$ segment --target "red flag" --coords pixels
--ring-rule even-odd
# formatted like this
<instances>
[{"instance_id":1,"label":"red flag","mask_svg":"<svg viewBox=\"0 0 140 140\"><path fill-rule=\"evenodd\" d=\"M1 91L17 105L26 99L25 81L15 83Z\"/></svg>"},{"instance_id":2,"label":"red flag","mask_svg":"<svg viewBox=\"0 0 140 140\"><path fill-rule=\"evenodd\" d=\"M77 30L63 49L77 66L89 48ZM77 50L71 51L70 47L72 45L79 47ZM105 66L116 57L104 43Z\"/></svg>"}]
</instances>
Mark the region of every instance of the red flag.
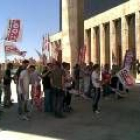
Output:
<instances>
[{"instance_id":1,"label":"red flag","mask_svg":"<svg viewBox=\"0 0 140 140\"><path fill-rule=\"evenodd\" d=\"M47 37L43 36L43 40L42 49L42 53L43 61L42 59L43 63L44 64L45 64L50 61L50 43L49 34Z\"/></svg>"},{"instance_id":2,"label":"red flag","mask_svg":"<svg viewBox=\"0 0 140 140\"><path fill-rule=\"evenodd\" d=\"M46 37L43 36L43 42L42 49L42 53L45 53L43 52L48 51L49 53L50 49L50 42L49 35Z\"/></svg>"},{"instance_id":3,"label":"red flag","mask_svg":"<svg viewBox=\"0 0 140 140\"><path fill-rule=\"evenodd\" d=\"M11 41L16 42L20 40L21 38L21 20L17 19L13 19L15 20L9 20L8 28L7 29L7 33L5 39L7 41Z\"/></svg>"},{"instance_id":4,"label":"red flag","mask_svg":"<svg viewBox=\"0 0 140 140\"><path fill-rule=\"evenodd\" d=\"M85 62L85 57L86 49L86 45L85 45L79 49L78 58L78 63L82 63Z\"/></svg>"}]
</instances>

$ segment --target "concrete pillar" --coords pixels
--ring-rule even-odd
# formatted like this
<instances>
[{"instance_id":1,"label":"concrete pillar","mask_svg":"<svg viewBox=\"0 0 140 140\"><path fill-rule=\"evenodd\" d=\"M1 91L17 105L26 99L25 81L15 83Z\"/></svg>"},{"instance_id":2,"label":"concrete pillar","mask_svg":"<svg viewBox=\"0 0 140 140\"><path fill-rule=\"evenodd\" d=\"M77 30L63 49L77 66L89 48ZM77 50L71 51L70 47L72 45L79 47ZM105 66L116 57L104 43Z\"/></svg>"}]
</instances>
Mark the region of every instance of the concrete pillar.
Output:
<instances>
[{"instance_id":1,"label":"concrete pillar","mask_svg":"<svg viewBox=\"0 0 140 140\"><path fill-rule=\"evenodd\" d=\"M70 46L69 31L69 0L62 0L62 32L63 30L62 35L62 51L63 49L62 57L62 61L72 62L71 61L70 57L71 55Z\"/></svg>"},{"instance_id":2,"label":"concrete pillar","mask_svg":"<svg viewBox=\"0 0 140 140\"><path fill-rule=\"evenodd\" d=\"M84 40L86 48L85 61L87 64L91 61L91 31L89 30L85 30L84 37L85 35L84 39L85 37L85 42ZM89 33L90 33L90 34L89 35Z\"/></svg>"},{"instance_id":3,"label":"concrete pillar","mask_svg":"<svg viewBox=\"0 0 140 140\"><path fill-rule=\"evenodd\" d=\"M125 55L126 53L127 48L128 50L128 26L127 19L125 16L121 18L121 38L122 38L121 42L122 46L121 44L122 52L122 63L123 65Z\"/></svg>"},{"instance_id":4,"label":"concrete pillar","mask_svg":"<svg viewBox=\"0 0 140 140\"><path fill-rule=\"evenodd\" d=\"M110 21L110 68L112 68L112 65L117 62L114 61L118 61L114 59L117 58L117 54L116 45L116 34L115 25L114 21Z\"/></svg>"},{"instance_id":5,"label":"concrete pillar","mask_svg":"<svg viewBox=\"0 0 140 140\"><path fill-rule=\"evenodd\" d=\"M105 31L104 26L102 23L100 26L100 66L103 67L105 63Z\"/></svg>"},{"instance_id":6,"label":"concrete pillar","mask_svg":"<svg viewBox=\"0 0 140 140\"><path fill-rule=\"evenodd\" d=\"M84 41L83 37L84 33L84 28L83 11L83 0L62 0L62 30L63 32L62 41L63 57L62 55L63 61L67 61L71 63L71 67L72 67L76 64L78 59L78 55L79 47L83 47L84 45L83 41Z\"/></svg>"},{"instance_id":7,"label":"concrete pillar","mask_svg":"<svg viewBox=\"0 0 140 140\"><path fill-rule=\"evenodd\" d=\"M97 48L96 43L96 35L95 28L91 28L91 60L93 63L97 63L97 53L96 46Z\"/></svg>"},{"instance_id":8,"label":"concrete pillar","mask_svg":"<svg viewBox=\"0 0 140 140\"><path fill-rule=\"evenodd\" d=\"M135 47L136 59L140 61L140 13L138 10L135 14ZM136 77L137 80L140 80L140 75L137 74Z\"/></svg>"}]
</instances>

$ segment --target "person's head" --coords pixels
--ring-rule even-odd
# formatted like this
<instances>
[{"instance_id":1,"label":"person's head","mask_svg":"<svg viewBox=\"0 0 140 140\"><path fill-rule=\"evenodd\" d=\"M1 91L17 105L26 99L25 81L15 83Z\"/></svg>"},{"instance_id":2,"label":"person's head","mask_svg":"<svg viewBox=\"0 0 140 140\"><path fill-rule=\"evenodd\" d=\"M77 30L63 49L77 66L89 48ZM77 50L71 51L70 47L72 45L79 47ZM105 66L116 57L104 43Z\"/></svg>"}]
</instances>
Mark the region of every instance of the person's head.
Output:
<instances>
[{"instance_id":1,"label":"person's head","mask_svg":"<svg viewBox=\"0 0 140 140\"><path fill-rule=\"evenodd\" d=\"M79 64L75 64L75 68L74 66L75 70L77 68L79 68Z\"/></svg>"},{"instance_id":2,"label":"person's head","mask_svg":"<svg viewBox=\"0 0 140 140\"><path fill-rule=\"evenodd\" d=\"M48 65L44 65L43 68L43 70L48 71L49 70L49 66Z\"/></svg>"},{"instance_id":3,"label":"person's head","mask_svg":"<svg viewBox=\"0 0 140 140\"><path fill-rule=\"evenodd\" d=\"M63 62L62 65L64 69L66 69L67 63L65 62Z\"/></svg>"},{"instance_id":4,"label":"person's head","mask_svg":"<svg viewBox=\"0 0 140 140\"><path fill-rule=\"evenodd\" d=\"M13 63L8 63L7 65L7 69L11 69L9 70L13 69Z\"/></svg>"},{"instance_id":5,"label":"person's head","mask_svg":"<svg viewBox=\"0 0 140 140\"><path fill-rule=\"evenodd\" d=\"M104 69L108 71L110 68L109 64L105 64Z\"/></svg>"},{"instance_id":6,"label":"person's head","mask_svg":"<svg viewBox=\"0 0 140 140\"><path fill-rule=\"evenodd\" d=\"M25 70L28 66L29 64L29 61L27 60L23 60L22 62L22 66Z\"/></svg>"},{"instance_id":7,"label":"person's head","mask_svg":"<svg viewBox=\"0 0 140 140\"><path fill-rule=\"evenodd\" d=\"M70 70L70 63L64 62L63 61L62 65L64 69L69 70Z\"/></svg>"},{"instance_id":8,"label":"person's head","mask_svg":"<svg viewBox=\"0 0 140 140\"><path fill-rule=\"evenodd\" d=\"M33 73L34 72L36 68L35 69L35 65L29 65L27 69L29 73Z\"/></svg>"},{"instance_id":9,"label":"person's head","mask_svg":"<svg viewBox=\"0 0 140 140\"><path fill-rule=\"evenodd\" d=\"M89 62L89 66L93 67L93 62Z\"/></svg>"},{"instance_id":10,"label":"person's head","mask_svg":"<svg viewBox=\"0 0 140 140\"><path fill-rule=\"evenodd\" d=\"M99 64L95 64L93 67L93 71L99 71L100 67Z\"/></svg>"},{"instance_id":11,"label":"person's head","mask_svg":"<svg viewBox=\"0 0 140 140\"><path fill-rule=\"evenodd\" d=\"M61 68L61 66L62 66L60 62L56 61L55 64L55 68Z\"/></svg>"}]
</instances>

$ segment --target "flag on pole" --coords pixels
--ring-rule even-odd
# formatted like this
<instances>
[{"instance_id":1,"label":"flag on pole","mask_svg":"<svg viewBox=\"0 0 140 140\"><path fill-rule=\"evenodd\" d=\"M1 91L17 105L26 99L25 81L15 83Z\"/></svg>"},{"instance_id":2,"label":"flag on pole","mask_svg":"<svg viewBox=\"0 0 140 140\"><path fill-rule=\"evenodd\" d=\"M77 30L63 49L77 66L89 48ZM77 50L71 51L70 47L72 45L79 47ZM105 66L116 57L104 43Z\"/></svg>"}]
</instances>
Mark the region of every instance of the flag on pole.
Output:
<instances>
[{"instance_id":1,"label":"flag on pole","mask_svg":"<svg viewBox=\"0 0 140 140\"><path fill-rule=\"evenodd\" d=\"M11 19L8 21L8 25L6 33L5 38L4 40L9 41L17 42L21 40L22 29L21 24L21 20L19 19Z\"/></svg>"},{"instance_id":2,"label":"flag on pole","mask_svg":"<svg viewBox=\"0 0 140 140\"><path fill-rule=\"evenodd\" d=\"M131 70L132 67L134 62L134 50L126 50L126 52L124 60L123 68L128 69L126 70Z\"/></svg>"},{"instance_id":3,"label":"flag on pole","mask_svg":"<svg viewBox=\"0 0 140 140\"><path fill-rule=\"evenodd\" d=\"M35 50L38 55L40 59L42 59L42 55L39 51L35 49Z\"/></svg>"},{"instance_id":4,"label":"flag on pole","mask_svg":"<svg viewBox=\"0 0 140 140\"><path fill-rule=\"evenodd\" d=\"M85 62L85 58L86 50L86 45L84 45L84 46L79 48L78 57L78 63L80 63L81 65L81 63Z\"/></svg>"},{"instance_id":5,"label":"flag on pole","mask_svg":"<svg viewBox=\"0 0 140 140\"><path fill-rule=\"evenodd\" d=\"M112 52L112 63L115 64L117 63L117 59L113 51Z\"/></svg>"},{"instance_id":6,"label":"flag on pole","mask_svg":"<svg viewBox=\"0 0 140 140\"><path fill-rule=\"evenodd\" d=\"M27 52L25 51L20 51L16 45L15 43L11 42L5 42L4 46L5 48L5 54L8 55L12 55L25 56Z\"/></svg>"},{"instance_id":7,"label":"flag on pole","mask_svg":"<svg viewBox=\"0 0 140 140\"><path fill-rule=\"evenodd\" d=\"M50 42L49 33L46 38L46 36L43 36L42 50L43 62L44 65L48 63L50 60Z\"/></svg>"},{"instance_id":8,"label":"flag on pole","mask_svg":"<svg viewBox=\"0 0 140 140\"><path fill-rule=\"evenodd\" d=\"M21 51L20 54L20 56L25 57L27 53L27 51Z\"/></svg>"}]
</instances>

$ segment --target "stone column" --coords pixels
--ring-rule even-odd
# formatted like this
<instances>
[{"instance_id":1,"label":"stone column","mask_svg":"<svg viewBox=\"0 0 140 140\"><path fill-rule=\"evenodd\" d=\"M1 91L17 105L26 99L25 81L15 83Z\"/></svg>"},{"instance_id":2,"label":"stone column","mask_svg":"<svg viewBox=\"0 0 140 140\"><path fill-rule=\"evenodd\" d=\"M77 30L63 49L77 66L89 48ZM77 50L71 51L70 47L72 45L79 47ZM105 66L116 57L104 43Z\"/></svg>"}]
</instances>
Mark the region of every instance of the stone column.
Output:
<instances>
[{"instance_id":1,"label":"stone column","mask_svg":"<svg viewBox=\"0 0 140 140\"><path fill-rule=\"evenodd\" d=\"M110 68L112 68L112 64L115 63L113 59L117 58L117 54L116 43L116 38L115 25L114 21L110 21ZM113 55L114 55L114 56L113 57Z\"/></svg>"},{"instance_id":2,"label":"stone column","mask_svg":"<svg viewBox=\"0 0 140 140\"><path fill-rule=\"evenodd\" d=\"M97 63L97 53L96 46L97 48L96 43L96 35L95 28L91 28L91 60L93 63Z\"/></svg>"},{"instance_id":3,"label":"stone column","mask_svg":"<svg viewBox=\"0 0 140 140\"><path fill-rule=\"evenodd\" d=\"M62 61L72 62L71 61L70 57L71 55L70 46L69 31L69 0L62 0L62 51L63 49L62 58L63 60Z\"/></svg>"},{"instance_id":4,"label":"stone column","mask_svg":"<svg viewBox=\"0 0 140 140\"><path fill-rule=\"evenodd\" d=\"M100 61L100 66L103 67L105 63L105 31L104 26L102 23L100 26L100 30L99 28L100 32L100 59L99 57Z\"/></svg>"},{"instance_id":5,"label":"stone column","mask_svg":"<svg viewBox=\"0 0 140 140\"><path fill-rule=\"evenodd\" d=\"M136 59L138 59L140 63L140 13L138 10L135 14L135 47ZM140 75L137 74L136 77L137 80L140 80Z\"/></svg>"},{"instance_id":6,"label":"stone column","mask_svg":"<svg viewBox=\"0 0 140 140\"><path fill-rule=\"evenodd\" d=\"M127 19L125 16L121 18L121 38L122 38L121 43L122 45L121 44L122 52L122 64L123 64L126 51L128 48L128 26Z\"/></svg>"},{"instance_id":7,"label":"stone column","mask_svg":"<svg viewBox=\"0 0 140 140\"><path fill-rule=\"evenodd\" d=\"M85 30L84 36L86 37L84 37L85 39L86 52L85 57L85 62L88 64L91 60L91 36L89 35L90 31L89 30Z\"/></svg>"},{"instance_id":8,"label":"stone column","mask_svg":"<svg viewBox=\"0 0 140 140\"><path fill-rule=\"evenodd\" d=\"M84 43L83 44L84 39L83 38L84 32L84 28L83 11L83 0L62 0L62 30L63 34L62 39L62 43L63 57L63 61L67 61L71 63L71 67L72 67L76 64L78 59L78 55L79 47L83 47Z\"/></svg>"}]
</instances>

